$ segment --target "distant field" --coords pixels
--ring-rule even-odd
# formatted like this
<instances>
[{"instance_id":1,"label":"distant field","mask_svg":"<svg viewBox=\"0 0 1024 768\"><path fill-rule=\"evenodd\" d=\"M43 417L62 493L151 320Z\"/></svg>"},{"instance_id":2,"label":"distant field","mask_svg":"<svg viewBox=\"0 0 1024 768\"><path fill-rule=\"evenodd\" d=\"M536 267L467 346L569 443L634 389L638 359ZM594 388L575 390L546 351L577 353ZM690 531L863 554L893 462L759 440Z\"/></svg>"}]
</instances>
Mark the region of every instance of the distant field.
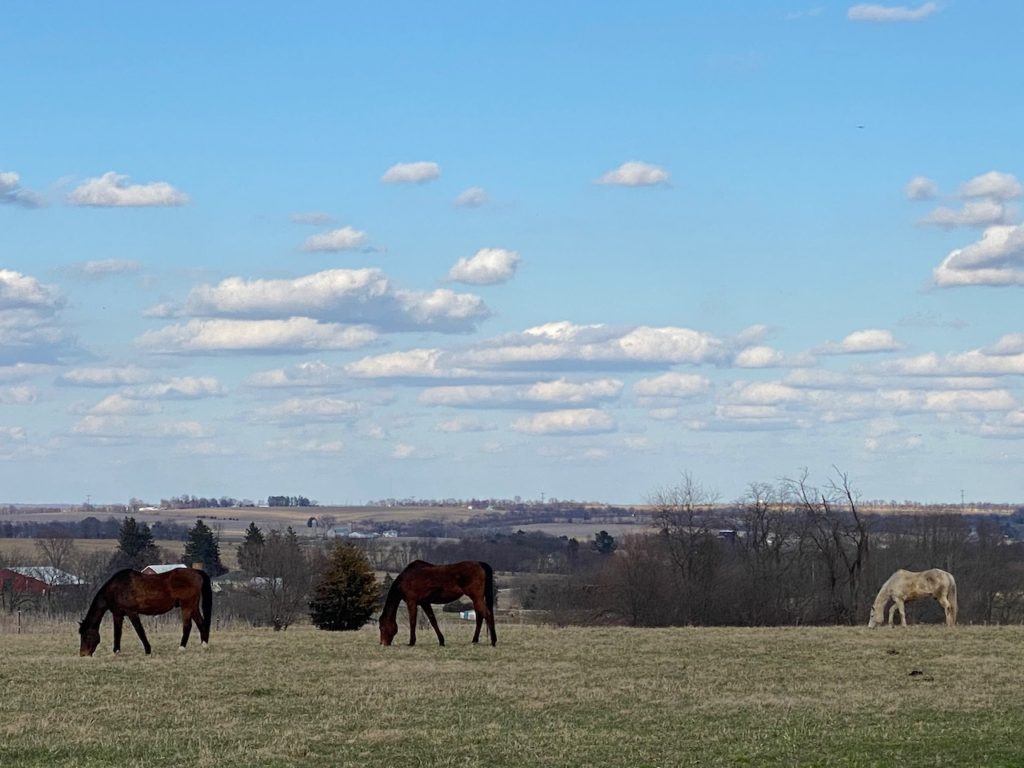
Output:
<instances>
[{"instance_id":1,"label":"distant field","mask_svg":"<svg viewBox=\"0 0 1024 768\"><path fill-rule=\"evenodd\" d=\"M373 628L353 633L327 633L299 626L282 633L247 629L215 632L209 651L176 652L177 630L169 623L150 632L155 654L147 659L129 629L121 657L111 656L109 619L97 658L79 660L72 624L40 635L4 636L0 677L0 765L30 766L418 766L1021 766L1024 754L1024 628L914 626L905 631L856 628L714 629L567 629L499 624L499 647L469 646L470 626L444 616L449 645L442 649L425 632L418 647L379 648Z\"/></svg>"}]
</instances>

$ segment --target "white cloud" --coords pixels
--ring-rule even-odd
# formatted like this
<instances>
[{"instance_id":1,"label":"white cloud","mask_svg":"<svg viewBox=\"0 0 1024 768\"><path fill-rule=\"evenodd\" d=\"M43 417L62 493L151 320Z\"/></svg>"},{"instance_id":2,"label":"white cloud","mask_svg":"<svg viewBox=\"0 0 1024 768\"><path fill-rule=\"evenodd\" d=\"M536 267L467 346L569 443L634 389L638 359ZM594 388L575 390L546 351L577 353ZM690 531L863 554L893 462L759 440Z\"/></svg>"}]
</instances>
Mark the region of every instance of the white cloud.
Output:
<instances>
[{"instance_id":1,"label":"white cloud","mask_svg":"<svg viewBox=\"0 0 1024 768\"><path fill-rule=\"evenodd\" d=\"M497 427L482 421L476 417L470 416L457 416L457 417L439 422L435 425L435 429L440 432L451 433L462 433L492 431Z\"/></svg>"},{"instance_id":2,"label":"white cloud","mask_svg":"<svg viewBox=\"0 0 1024 768\"><path fill-rule=\"evenodd\" d=\"M475 377L480 375L470 369L453 367L448 363L446 351L438 349L415 349L367 357L345 366L345 372L353 377L370 379L383 378L412 379L430 379Z\"/></svg>"},{"instance_id":3,"label":"white cloud","mask_svg":"<svg viewBox=\"0 0 1024 768\"><path fill-rule=\"evenodd\" d=\"M159 407L154 404L127 397L119 393L115 393L106 397L98 403L89 409L89 413L96 416L121 416L150 414L158 411Z\"/></svg>"},{"instance_id":4,"label":"white cloud","mask_svg":"<svg viewBox=\"0 0 1024 768\"><path fill-rule=\"evenodd\" d=\"M848 19L855 21L878 22L910 22L921 21L939 10L938 2L926 2L916 8L912 8L905 6L887 6L876 4L860 4L849 7L847 15Z\"/></svg>"},{"instance_id":5,"label":"white cloud","mask_svg":"<svg viewBox=\"0 0 1024 768\"><path fill-rule=\"evenodd\" d=\"M781 351L767 346L760 345L741 350L734 359L734 365L741 368L766 368L779 367L785 364L786 357Z\"/></svg>"},{"instance_id":6,"label":"white cloud","mask_svg":"<svg viewBox=\"0 0 1024 768\"><path fill-rule=\"evenodd\" d=\"M652 378L642 379L636 382L632 387L633 394L639 397L649 398L689 399L706 394L710 388L710 382L706 377L698 375L670 372Z\"/></svg>"},{"instance_id":7,"label":"white cloud","mask_svg":"<svg viewBox=\"0 0 1024 768\"><path fill-rule=\"evenodd\" d=\"M27 308L52 312L63 306L63 300L55 287L44 285L35 278L12 270L0 269L0 311L10 309Z\"/></svg>"},{"instance_id":8,"label":"white cloud","mask_svg":"<svg viewBox=\"0 0 1024 768\"><path fill-rule=\"evenodd\" d=\"M967 201L959 210L943 207L939 207L921 219L917 223L948 229L959 227L965 227L988 226L1006 223L1009 219L1009 212L1003 204L989 199Z\"/></svg>"},{"instance_id":9,"label":"white cloud","mask_svg":"<svg viewBox=\"0 0 1024 768\"><path fill-rule=\"evenodd\" d=\"M69 334L57 324L56 314L66 303L56 288L41 283L34 278L12 270L0 269L0 365L19 362L28 363L57 358L61 353L69 350L72 344Z\"/></svg>"},{"instance_id":10,"label":"white cloud","mask_svg":"<svg viewBox=\"0 0 1024 768\"><path fill-rule=\"evenodd\" d=\"M365 244L367 237L365 232L357 230L349 226L314 235L307 238L302 249L309 252L337 252L355 249Z\"/></svg>"},{"instance_id":11,"label":"white cloud","mask_svg":"<svg viewBox=\"0 0 1024 768\"><path fill-rule=\"evenodd\" d=\"M477 186L473 186L462 191L455 199L454 206L462 208L475 208L483 206L489 202L489 197L486 191L482 188Z\"/></svg>"},{"instance_id":12,"label":"white cloud","mask_svg":"<svg viewBox=\"0 0 1024 768\"><path fill-rule=\"evenodd\" d=\"M951 252L933 272L934 283L940 287L948 287L974 285L979 286L999 286L1024 285L1024 271L1017 267L1024 265L1024 225L991 226L983 232L981 240Z\"/></svg>"},{"instance_id":13,"label":"white cloud","mask_svg":"<svg viewBox=\"0 0 1024 768\"><path fill-rule=\"evenodd\" d=\"M152 378L151 372L133 365L115 367L93 367L75 368L67 371L60 375L58 381L62 384L77 386L94 387L116 386L142 383Z\"/></svg>"},{"instance_id":14,"label":"white cloud","mask_svg":"<svg viewBox=\"0 0 1024 768\"><path fill-rule=\"evenodd\" d=\"M187 353L210 354L226 352L290 352L351 349L366 345L376 340L378 335L373 329L363 326L349 326L332 323L322 323L307 317L293 317L283 320L229 320L225 319L195 320L144 333L136 339L137 346L146 351L162 354L180 354Z\"/></svg>"},{"instance_id":15,"label":"white cloud","mask_svg":"<svg viewBox=\"0 0 1024 768\"><path fill-rule=\"evenodd\" d=\"M0 204L16 205L25 208L37 208L45 206L45 199L40 195L22 187L20 183L20 175L12 171L0 171Z\"/></svg>"},{"instance_id":16,"label":"white cloud","mask_svg":"<svg viewBox=\"0 0 1024 768\"><path fill-rule=\"evenodd\" d=\"M73 190L67 198L70 203L77 206L112 207L180 206L189 202L189 196L165 182L155 182L137 185L129 185L127 176L113 172L108 172L99 177L89 179Z\"/></svg>"},{"instance_id":17,"label":"white cloud","mask_svg":"<svg viewBox=\"0 0 1024 768\"><path fill-rule=\"evenodd\" d=\"M276 453L334 455L344 452L344 442L338 440L325 440L313 439L303 440L280 439L266 441L267 448Z\"/></svg>"},{"instance_id":18,"label":"white cloud","mask_svg":"<svg viewBox=\"0 0 1024 768\"><path fill-rule=\"evenodd\" d=\"M599 184L634 187L641 186L667 185L670 180L670 173L661 167L643 162L635 161L630 161L624 163L617 168L607 172L595 182Z\"/></svg>"},{"instance_id":19,"label":"white cloud","mask_svg":"<svg viewBox=\"0 0 1024 768\"><path fill-rule=\"evenodd\" d=\"M334 224L335 220L333 216L323 212L310 211L292 214L290 217L291 222L297 224L321 226Z\"/></svg>"},{"instance_id":20,"label":"white cloud","mask_svg":"<svg viewBox=\"0 0 1024 768\"><path fill-rule=\"evenodd\" d=\"M983 376L1024 375L1024 352L1016 353L1003 352L993 353L980 350L971 350L966 352L941 356L934 353L930 353L893 361L884 368L889 372L903 375L920 376Z\"/></svg>"},{"instance_id":21,"label":"white cloud","mask_svg":"<svg viewBox=\"0 0 1024 768\"><path fill-rule=\"evenodd\" d=\"M97 280L114 276L137 273L141 267L140 263L134 260L112 259L86 261L69 265L64 269L67 273L76 278L87 280Z\"/></svg>"},{"instance_id":22,"label":"white cloud","mask_svg":"<svg viewBox=\"0 0 1024 768\"><path fill-rule=\"evenodd\" d=\"M512 425L512 430L535 435L557 435L590 434L613 432L617 427L615 420L608 414L596 409L573 409L546 412L517 419Z\"/></svg>"},{"instance_id":23,"label":"white cloud","mask_svg":"<svg viewBox=\"0 0 1024 768\"><path fill-rule=\"evenodd\" d=\"M0 382L11 382L22 381L51 372L54 369L50 365L19 362L12 365L0 365Z\"/></svg>"},{"instance_id":24,"label":"white cloud","mask_svg":"<svg viewBox=\"0 0 1024 768\"><path fill-rule=\"evenodd\" d=\"M28 386L21 385L17 386L0 387L0 404L11 405L27 405L35 402L38 396L35 389Z\"/></svg>"},{"instance_id":25,"label":"white cloud","mask_svg":"<svg viewBox=\"0 0 1024 768\"><path fill-rule=\"evenodd\" d=\"M581 382L572 382L565 379L560 379L553 381L539 382L534 384L514 386L510 385L485 386L479 385L438 387L425 390L419 398L423 404L456 407L520 407L562 405L582 405L617 399L623 388L623 382L615 379L604 379Z\"/></svg>"},{"instance_id":26,"label":"white cloud","mask_svg":"<svg viewBox=\"0 0 1024 768\"><path fill-rule=\"evenodd\" d=\"M1021 197L1024 193L1024 187L1012 174L995 171L991 171L975 177L963 184L960 190L961 196L965 198L981 197L992 198L999 200L1007 200Z\"/></svg>"},{"instance_id":27,"label":"white cloud","mask_svg":"<svg viewBox=\"0 0 1024 768\"><path fill-rule=\"evenodd\" d=\"M374 268L327 270L293 279L263 280L248 280L238 277L227 278L215 286L205 285L194 288L186 300L184 312L193 316L263 319L302 316L331 321L374 325L386 331L433 330L440 332L462 332L475 329L477 322L490 316L490 310L478 295L442 289L426 292L395 288L384 273Z\"/></svg>"},{"instance_id":28,"label":"white cloud","mask_svg":"<svg viewBox=\"0 0 1024 768\"><path fill-rule=\"evenodd\" d=\"M202 424L196 421L163 422L150 424L135 418L127 418L121 415L110 415L88 414L72 427L72 433L80 436L119 440L136 439L141 438L157 440L170 438L197 439L210 436L211 431Z\"/></svg>"},{"instance_id":29,"label":"white cloud","mask_svg":"<svg viewBox=\"0 0 1024 768\"><path fill-rule=\"evenodd\" d=\"M517 252L498 248L483 248L470 258L462 258L450 269L447 279L469 284L486 285L506 282L514 276L520 261L520 257Z\"/></svg>"},{"instance_id":30,"label":"white cloud","mask_svg":"<svg viewBox=\"0 0 1024 768\"><path fill-rule=\"evenodd\" d=\"M938 186L932 179L922 176L918 176L911 179L904 187L904 194L907 199L912 200L930 200L935 198L938 194Z\"/></svg>"},{"instance_id":31,"label":"white cloud","mask_svg":"<svg viewBox=\"0 0 1024 768\"><path fill-rule=\"evenodd\" d=\"M172 378L165 381L126 388L123 393L126 397L141 399L196 399L210 397L220 397L228 394L225 388L215 377L196 377L186 376Z\"/></svg>"},{"instance_id":32,"label":"white cloud","mask_svg":"<svg viewBox=\"0 0 1024 768\"><path fill-rule=\"evenodd\" d=\"M316 422L350 422L360 415L361 409L358 403L347 400L332 398L291 398L277 405L263 409L258 414L259 421L270 421L286 426L296 426Z\"/></svg>"},{"instance_id":33,"label":"white cloud","mask_svg":"<svg viewBox=\"0 0 1024 768\"><path fill-rule=\"evenodd\" d=\"M435 162L420 161L409 163L398 163L390 167L381 178L382 183L410 183L421 184L439 178L441 174L440 166Z\"/></svg>"},{"instance_id":34,"label":"white cloud","mask_svg":"<svg viewBox=\"0 0 1024 768\"><path fill-rule=\"evenodd\" d=\"M256 373L247 378L245 382L248 386L263 388L282 388L327 387L336 386L344 382L346 378L342 369L336 366L331 366L319 360L303 362L298 364L289 369L278 369Z\"/></svg>"},{"instance_id":35,"label":"white cloud","mask_svg":"<svg viewBox=\"0 0 1024 768\"><path fill-rule=\"evenodd\" d=\"M867 329L854 332L846 336L840 343L828 342L815 350L820 354L834 355L847 354L856 354L882 352L889 352L898 350L902 347L895 339L890 331L877 329Z\"/></svg>"}]
</instances>

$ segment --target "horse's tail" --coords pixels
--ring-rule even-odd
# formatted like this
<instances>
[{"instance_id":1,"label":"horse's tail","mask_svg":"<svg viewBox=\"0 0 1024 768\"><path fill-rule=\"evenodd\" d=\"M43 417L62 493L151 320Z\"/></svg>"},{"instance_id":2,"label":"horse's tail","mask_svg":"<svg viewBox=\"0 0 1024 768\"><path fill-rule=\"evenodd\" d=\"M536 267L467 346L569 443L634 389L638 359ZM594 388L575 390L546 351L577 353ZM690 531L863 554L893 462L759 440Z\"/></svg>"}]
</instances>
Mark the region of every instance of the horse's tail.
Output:
<instances>
[{"instance_id":1,"label":"horse's tail","mask_svg":"<svg viewBox=\"0 0 1024 768\"><path fill-rule=\"evenodd\" d=\"M213 598L211 580L209 574L204 571L200 571L202 576L201 599L201 642L208 643L212 618L212 608Z\"/></svg>"},{"instance_id":2,"label":"horse's tail","mask_svg":"<svg viewBox=\"0 0 1024 768\"><path fill-rule=\"evenodd\" d=\"M484 571L485 575L485 602L488 609L493 615L495 600L495 593L493 569L488 563L480 561L480 564Z\"/></svg>"},{"instance_id":3,"label":"horse's tail","mask_svg":"<svg viewBox=\"0 0 1024 768\"><path fill-rule=\"evenodd\" d=\"M957 624L958 607L957 588L955 578L949 573L949 588L947 598L950 604L952 613L952 625Z\"/></svg>"}]
</instances>

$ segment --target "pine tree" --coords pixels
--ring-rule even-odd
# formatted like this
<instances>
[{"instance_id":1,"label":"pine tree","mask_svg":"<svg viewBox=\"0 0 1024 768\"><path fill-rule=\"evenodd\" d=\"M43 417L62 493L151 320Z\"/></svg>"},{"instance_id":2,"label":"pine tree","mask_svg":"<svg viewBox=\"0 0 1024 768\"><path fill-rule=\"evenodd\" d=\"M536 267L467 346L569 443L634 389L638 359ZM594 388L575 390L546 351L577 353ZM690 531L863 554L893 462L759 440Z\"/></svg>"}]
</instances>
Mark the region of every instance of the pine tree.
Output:
<instances>
[{"instance_id":1,"label":"pine tree","mask_svg":"<svg viewBox=\"0 0 1024 768\"><path fill-rule=\"evenodd\" d=\"M315 626L327 630L355 630L365 624L372 614L377 604L379 591L374 572L364 553L353 545L338 543L328 557L326 569L316 586L310 605L310 616Z\"/></svg>"},{"instance_id":2,"label":"pine tree","mask_svg":"<svg viewBox=\"0 0 1024 768\"><path fill-rule=\"evenodd\" d=\"M197 520L195 526L188 532L183 559L186 565L190 566L197 562L201 562L207 572L212 576L218 576L228 571L220 561L219 545L213 531L201 520Z\"/></svg>"},{"instance_id":3,"label":"pine tree","mask_svg":"<svg viewBox=\"0 0 1024 768\"><path fill-rule=\"evenodd\" d=\"M266 540L260 528L256 526L255 522L251 522L245 533L243 543L237 547L237 557L240 569L246 574L250 576L262 575L262 563Z\"/></svg>"},{"instance_id":4,"label":"pine tree","mask_svg":"<svg viewBox=\"0 0 1024 768\"><path fill-rule=\"evenodd\" d=\"M159 560L159 552L154 542L151 530L146 523L138 523L134 517L125 517L120 526L118 537L119 541L118 548L111 562L111 567L140 569Z\"/></svg>"}]
</instances>

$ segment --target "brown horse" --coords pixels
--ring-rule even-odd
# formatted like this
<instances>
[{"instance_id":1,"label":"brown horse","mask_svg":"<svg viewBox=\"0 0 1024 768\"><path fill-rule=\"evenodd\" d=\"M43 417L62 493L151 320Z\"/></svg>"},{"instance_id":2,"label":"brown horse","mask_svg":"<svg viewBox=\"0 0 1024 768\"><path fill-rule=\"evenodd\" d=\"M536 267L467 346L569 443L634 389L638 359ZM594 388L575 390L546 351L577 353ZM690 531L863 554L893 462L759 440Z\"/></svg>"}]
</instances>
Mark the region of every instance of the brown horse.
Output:
<instances>
[{"instance_id":1,"label":"brown horse","mask_svg":"<svg viewBox=\"0 0 1024 768\"><path fill-rule=\"evenodd\" d=\"M99 589L79 629L81 639L80 656L92 656L100 642L99 627L104 614L109 610L113 617L113 652L119 653L124 618L127 616L142 642L146 654L151 654L151 648L138 615L156 615L165 613L177 606L181 609L183 628L180 649L186 648L193 621L199 629L202 647L208 645L212 610L212 590L209 575L203 571L189 568L177 568L161 574L147 574L129 569L118 571Z\"/></svg>"},{"instance_id":2,"label":"brown horse","mask_svg":"<svg viewBox=\"0 0 1024 768\"><path fill-rule=\"evenodd\" d=\"M391 645L398 630L396 616L399 603L404 600L408 610L410 626L410 646L415 645L417 606L422 608L435 632L442 647L446 643L430 604L447 604L465 595L471 599L476 615L476 628L472 642L478 643L482 622L486 620L492 647L497 641L494 620L494 586L493 569L487 563L478 561L464 561L452 564L434 565L418 559L409 564L394 581L389 591L379 620L381 645Z\"/></svg>"},{"instance_id":3,"label":"brown horse","mask_svg":"<svg viewBox=\"0 0 1024 768\"><path fill-rule=\"evenodd\" d=\"M906 626L905 603L926 597L933 597L944 609L947 626L955 626L957 619L958 607L956 582L952 574L940 569L933 569L917 572L899 569L880 588L870 612L868 626L873 627L886 622L886 607L891 601L892 607L888 614L888 623L893 627L898 612L902 621L902 625Z\"/></svg>"}]
</instances>

